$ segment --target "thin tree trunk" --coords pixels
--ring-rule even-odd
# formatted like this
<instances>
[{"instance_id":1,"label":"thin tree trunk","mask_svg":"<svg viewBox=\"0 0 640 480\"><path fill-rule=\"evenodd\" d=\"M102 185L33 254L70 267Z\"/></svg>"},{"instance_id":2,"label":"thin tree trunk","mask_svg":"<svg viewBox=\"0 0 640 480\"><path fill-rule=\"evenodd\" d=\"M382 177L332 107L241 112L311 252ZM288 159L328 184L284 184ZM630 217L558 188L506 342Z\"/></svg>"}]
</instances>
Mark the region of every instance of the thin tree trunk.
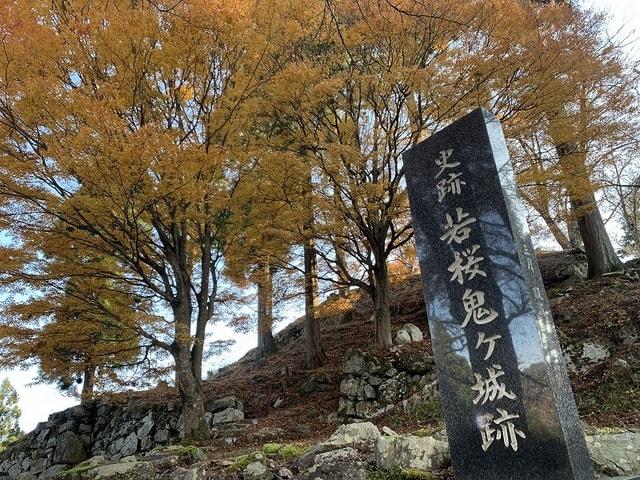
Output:
<instances>
[{"instance_id":1,"label":"thin tree trunk","mask_svg":"<svg viewBox=\"0 0 640 480\"><path fill-rule=\"evenodd\" d=\"M392 346L392 339L390 313L390 285L386 261L379 260L374 271L374 279L375 283L374 288L374 310L376 338L376 343L381 346L388 347Z\"/></svg>"},{"instance_id":2,"label":"thin tree trunk","mask_svg":"<svg viewBox=\"0 0 640 480\"><path fill-rule=\"evenodd\" d=\"M547 225L553 236L563 250L570 250L573 248L569 239L563 232L558 224L547 209L546 211L540 211L541 216Z\"/></svg>"},{"instance_id":3,"label":"thin tree trunk","mask_svg":"<svg viewBox=\"0 0 640 480\"><path fill-rule=\"evenodd\" d=\"M344 251L340 247L336 241L333 241L332 244L334 251L336 260L336 264L338 271L338 280L342 283L338 290L339 296L344 297L348 294L349 288L348 286L349 280L344 272L346 271L347 267L345 255Z\"/></svg>"},{"instance_id":4,"label":"thin tree trunk","mask_svg":"<svg viewBox=\"0 0 640 480\"><path fill-rule=\"evenodd\" d=\"M271 266L266 262L264 265L260 266L259 279L257 283L258 289L258 345L256 357L258 361L266 358L276 351L276 345L272 334L273 316L272 306L273 302L273 274Z\"/></svg>"},{"instance_id":5,"label":"thin tree trunk","mask_svg":"<svg viewBox=\"0 0 640 480\"><path fill-rule=\"evenodd\" d=\"M90 365L85 368L83 375L83 385L81 395L81 404L84 405L88 403L93 399L95 383L95 373L96 367L91 365Z\"/></svg>"},{"instance_id":6,"label":"thin tree trunk","mask_svg":"<svg viewBox=\"0 0 640 480\"><path fill-rule=\"evenodd\" d=\"M316 315L316 309L318 302L317 269L317 263L315 249L315 245L313 239L309 238L304 242L304 281L305 303L304 331L305 353L304 366L308 369L315 369L323 366L327 359L326 355L322 346L319 320Z\"/></svg>"}]
</instances>

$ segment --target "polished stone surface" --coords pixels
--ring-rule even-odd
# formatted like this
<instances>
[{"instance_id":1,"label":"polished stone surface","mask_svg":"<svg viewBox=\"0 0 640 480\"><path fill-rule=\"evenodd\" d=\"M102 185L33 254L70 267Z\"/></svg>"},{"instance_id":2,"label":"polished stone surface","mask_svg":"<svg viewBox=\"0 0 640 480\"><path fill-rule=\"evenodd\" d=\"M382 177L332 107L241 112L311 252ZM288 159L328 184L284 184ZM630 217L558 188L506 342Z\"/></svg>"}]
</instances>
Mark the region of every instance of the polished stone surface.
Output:
<instances>
[{"instance_id":1,"label":"polished stone surface","mask_svg":"<svg viewBox=\"0 0 640 480\"><path fill-rule=\"evenodd\" d=\"M588 455L581 426L530 238L525 214L518 196L506 146L499 122L488 111L478 109L404 153L403 158L423 283L423 287L456 479L504 479L585 480L595 478Z\"/></svg>"}]
</instances>

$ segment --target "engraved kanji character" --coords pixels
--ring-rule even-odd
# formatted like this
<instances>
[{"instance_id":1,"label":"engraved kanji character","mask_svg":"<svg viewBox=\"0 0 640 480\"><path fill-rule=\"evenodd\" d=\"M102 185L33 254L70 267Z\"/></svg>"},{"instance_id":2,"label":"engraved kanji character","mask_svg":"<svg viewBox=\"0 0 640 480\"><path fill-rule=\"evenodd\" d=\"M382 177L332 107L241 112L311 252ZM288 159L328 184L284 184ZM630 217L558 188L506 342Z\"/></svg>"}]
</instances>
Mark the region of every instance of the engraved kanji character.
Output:
<instances>
[{"instance_id":1,"label":"engraved kanji character","mask_svg":"<svg viewBox=\"0 0 640 480\"><path fill-rule=\"evenodd\" d=\"M438 182L436 186L438 194L438 200L440 204L447 194L458 195L461 193L461 186L467 184L458 177L462 177L462 173L457 173L449 173L448 178L445 178Z\"/></svg>"},{"instance_id":2,"label":"engraved kanji character","mask_svg":"<svg viewBox=\"0 0 640 480\"><path fill-rule=\"evenodd\" d=\"M487 353L485 355L484 360L488 360L491 356L495 349L496 340L501 339L501 335L495 335L490 337L486 337L484 332L479 332L478 336L478 340L475 348L478 349L484 344L487 343L488 347Z\"/></svg>"},{"instance_id":3,"label":"engraved kanji character","mask_svg":"<svg viewBox=\"0 0 640 480\"><path fill-rule=\"evenodd\" d=\"M468 280L473 279L476 275L480 275L486 277L486 273L480 269L478 265L485 257L475 257L475 252L480 248L479 245L473 245L472 247L461 252L454 252L454 262L448 267L448 271L452 273L450 280L450 282L455 280L463 286L466 274Z\"/></svg>"},{"instance_id":4,"label":"engraved kanji character","mask_svg":"<svg viewBox=\"0 0 640 480\"><path fill-rule=\"evenodd\" d=\"M445 241L449 244L454 240L458 245L468 238L472 229L467 226L477 221L475 217L470 217L470 213L465 213L462 208L458 207L456 210L457 219L455 224L450 214L446 213L445 233L440 238L440 240Z\"/></svg>"},{"instance_id":5,"label":"engraved kanji character","mask_svg":"<svg viewBox=\"0 0 640 480\"><path fill-rule=\"evenodd\" d=\"M505 374L500 365L495 364L487 369L489 376L485 379L479 373L474 373L476 380L476 384L470 388L478 392L477 396L473 401L474 405L480 404L483 405L488 401L499 400L503 398L507 398L513 400L517 398L513 392L507 391L504 383L499 383L498 379Z\"/></svg>"},{"instance_id":6,"label":"engraved kanji character","mask_svg":"<svg viewBox=\"0 0 640 480\"><path fill-rule=\"evenodd\" d=\"M513 414L509 414L506 410L499 408L496 409L501 416L493 420L494 424L499 425L500 429L496 431L496 440L502 440L506 448L512 447L513 451L518 451L518 437L526 440L526 435L520 430L516 429L515 424L508 420L518 419L520 415Z\"/></svg>"},{"instance_id":7,"label":"engraved kanji character","mask_svg":"<svg viewBox=\"0 0 640 480\"><path fill-rule=\"evenodd\" d=\"M492 308L484 308L485 298L484 292L477 290L466 289L462 298L464 308L467 314L461 327L465 328L471 319L478 325L483 325L491 322L499 315Z\"/></svg>"},{"instance_id":8,"label":"engraved kanji character","mask_svg":"<svg viewBox=\"0 0 640 480\"><path fill-rule=\"evenodd\" d=\"M438 178L446 169L454 168L460 165L460 162L447 163L449 158L453 154L453 149L448 149L439 152L440 157L435 160L436 164L440 169L434 178Z\"/></svg>"}]
</instances>

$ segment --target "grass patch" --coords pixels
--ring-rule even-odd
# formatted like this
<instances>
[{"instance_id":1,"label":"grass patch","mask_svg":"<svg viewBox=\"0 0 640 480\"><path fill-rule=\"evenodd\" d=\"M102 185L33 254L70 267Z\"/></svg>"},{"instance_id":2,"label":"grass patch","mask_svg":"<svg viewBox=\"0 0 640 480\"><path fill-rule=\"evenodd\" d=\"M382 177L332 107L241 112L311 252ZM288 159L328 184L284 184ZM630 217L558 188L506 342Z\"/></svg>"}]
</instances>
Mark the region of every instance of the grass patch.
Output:
<instances>
[{"instance_id":1,"label":"grass patch","mask_svg":"<svg viewBox=\"0 0 640 480\"><path fill-rule=\"evenodd\" d=\"M407 469L403 469L396 467L391 469L377 471L370 474L368 480L438 480L431 472L411 468Z\"/></svg>"}]
</instances>

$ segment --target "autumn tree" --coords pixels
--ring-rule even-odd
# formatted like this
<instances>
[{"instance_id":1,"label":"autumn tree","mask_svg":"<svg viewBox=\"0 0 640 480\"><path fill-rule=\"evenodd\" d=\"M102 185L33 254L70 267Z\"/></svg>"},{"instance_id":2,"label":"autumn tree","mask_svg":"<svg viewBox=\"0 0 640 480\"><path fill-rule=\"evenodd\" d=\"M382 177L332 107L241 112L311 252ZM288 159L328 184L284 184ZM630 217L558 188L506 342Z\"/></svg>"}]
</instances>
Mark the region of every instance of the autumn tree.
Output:
<instances>
[{"instance_id":1,"label":"autumn tree","mask_svg":"<svg viewBox=\"0 0 640 480\"><path fill-rule=\"evenodd\" d=\"M64 255L73 244L82 258L113 258L117 268L106 271L78 263L72 276L79 281L116 275L136 296L166 307L164 319L141 325L135 332L143 340L173 356L176 384L182 399L185 437L206 435L201 382L205 332L214 313L221 260L229 241L230 205L249 160L232 145L242 145L234 112L268 76L255 77L256 65L265 62L278 68L269 46L269 26L261 30L258 18L251 18L245 4L201 1L181 2L168 9L148 1L3 2L0 13L2 37L0 96L0 187L1 225L17 242L7 250L51 251ZM18 262L4 269L8 276L40 276L46 268L46 256L35 255L29 264Z\"/></svg>"},{"instance_id":2,"label":"autumn tree","mask_svg":"<svg viewBox=\"0 0 640 480\"><path fill-rule=\"evenodd\" d=\"M550 199L566 196L570 203L570 213L565 215L566 223L577 222L589 263L589 275L594 277L621 267L606 231L594 195L600 186L595 172L606 167L610 157L605 153L611 146L625 144L637 129L636 117L637 103L632 90L636 75L616 43L605 36L605 18L588 10L582 10L561 4L543 6L514 4L514 11L522 16L521 24L531 27L505 34L499 28L494 34L494 41L499 43L500 36L520 48L515 57L521 64L512 70L511 85L500 104L518 103L533 97L535 101L526 101L530 108L517 110L513 118L505 117L506 136L517 140L514 158L526 161L518 170L520 181L528 188L523 191L548 224L561 245L566 246L571 239L557 230L548 211Z\"/></svg>"},{"instance_id":3,"label":"autumn tree","mask_svg":"<svg viewBox=\"0 0 640 480\"><path fill-rule=\"evenodd\" d=\"M94 260L76 258L77 250L71 249L72 254L65 262L60 259L49 261L45 271L36 276L11 274L11 290L21 289L25 293L5 309L0 335L3 339L0 364L6 368L35 364L38 368L40 380L56 383L63 390L74 392L72 385L82 383L81 399L88 402L93 396L95 387L106 384L117 385L126 381L117 374L126 370L127 384L135 377L140 382L157 378L161 370L152 366L150 356L153 346L149 343L141 343L137 332L143 324L152 324L157 317L152 313L149 302L133 294L123 282L101 278L84 278L79 281L74 278L78 262L102 272L108 272L107 267ZM132 370L138 368L137 376Z\"/></svg>"},{"instance_id":4,"label":"autumn tree","mask_svg":"<svg viewBox=\"0 0 640 480\"><path fill-rule=\"evenodd\" d=\"M19 422L21 412L18 406L18 396L16 391L7 378L0 385L0 452L4 450L8 444L16 441L19 437L21 433Z\"/></svg>"}]
</instances>

